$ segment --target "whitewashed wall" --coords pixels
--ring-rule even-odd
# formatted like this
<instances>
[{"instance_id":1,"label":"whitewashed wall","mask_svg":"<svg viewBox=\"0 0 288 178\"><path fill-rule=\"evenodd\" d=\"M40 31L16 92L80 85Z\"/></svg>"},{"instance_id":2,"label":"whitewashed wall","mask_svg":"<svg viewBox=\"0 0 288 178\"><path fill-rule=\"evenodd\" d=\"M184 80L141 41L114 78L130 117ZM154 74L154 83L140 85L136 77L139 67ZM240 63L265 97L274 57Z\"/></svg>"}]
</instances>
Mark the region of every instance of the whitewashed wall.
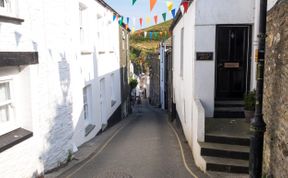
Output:
<instances>
[{"instance_id":1,"label":"whitewashed wall","mask_svg":"<svg viewBox=\"0 0 288 178\"><path fill-rule=\"evenodd\" d=\"M39 64L35 65L9 68L1 68L0 77L7 76L8 72L14 76L15 86L15 97L16 119L18 126L33 131L33 137L1 153L0 158L1 163L0 168L0 178L26 178L54 168L67 159L68 151L73 149L73 145L78 146L93 138L107 120L120 104L119 40L118 24L111 22L109 26L107 21L112 21L112 13L93 0L85 0L81 1L88 6L90 26L89 41L86 47L86 55L82 55L83 47L80 43L79 24L79 1L73 0L19 0L19 17L25 19L21 25L0 22L0 51L39 51ZM91 124L95 124L95 129L86 137L84 136L86 124L83 119L83 88L89 84L92 88L92 115ZM100 78L106 78L107 101L106 112L106 120L100 121L99 94L99 82ZM114 75L114 81L116 104L111 108L110 88L112 72ZM101 13L106 24L99 29L99 13ZM104 40L104 45L99 43L99 36L109 37L109 40ZM100 51L105 53L99 55Z\"/></svg>"}]
</instances>

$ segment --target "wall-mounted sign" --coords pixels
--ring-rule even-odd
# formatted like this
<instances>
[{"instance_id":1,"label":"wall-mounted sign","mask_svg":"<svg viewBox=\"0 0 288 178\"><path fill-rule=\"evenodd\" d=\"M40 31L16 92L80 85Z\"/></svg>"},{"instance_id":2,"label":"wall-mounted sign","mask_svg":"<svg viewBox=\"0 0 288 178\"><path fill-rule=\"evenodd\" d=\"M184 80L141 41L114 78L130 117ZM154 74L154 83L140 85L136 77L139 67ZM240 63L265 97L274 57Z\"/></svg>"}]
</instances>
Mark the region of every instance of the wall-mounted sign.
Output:
<instances>
[{"instance_id":1,"label":"wall-mounted sign","mask_svg":"<svg viewBox=\"0 0 288 178\"><path fill-rule=\"evenodd\" d=\"M203 61L209 60L213 60L213 52L196 52L196 60Z\"/></svg>"},{"instance_id":2,"label":"wall-mounted sign","mask_svg":"<svg viewBox=\"0 0 288 178\"><path fill-rule=\"evenodd\" d=\"M224 68L239 68L240 66L239 62L236 62L232 63L234 62L230 62L228 63L224 63Z\"/></svg>"}]
</instances>

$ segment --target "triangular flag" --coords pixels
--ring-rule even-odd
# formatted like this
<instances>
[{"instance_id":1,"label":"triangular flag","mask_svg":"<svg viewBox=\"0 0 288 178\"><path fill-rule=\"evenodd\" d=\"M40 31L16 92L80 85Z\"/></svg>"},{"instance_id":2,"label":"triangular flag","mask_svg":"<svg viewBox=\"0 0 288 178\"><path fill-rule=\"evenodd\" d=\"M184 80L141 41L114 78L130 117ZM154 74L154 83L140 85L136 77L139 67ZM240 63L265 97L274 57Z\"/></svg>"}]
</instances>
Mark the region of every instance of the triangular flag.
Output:
<instances>
[{"instance_id":1,"label":"triangular flag","mask_svg":"<svg viewBox=\"0 0 288 178\"><path fill-rule=\"evenodd\" d=\"M113 21L115 21L116 17L116 15L113 15Z\"/></svg>"},{"instance_id":2,"label":"triangular flag","mask_svg":"<svg viewBox=\"0 0 288 178\"><path fill-rule=\"evenodd\" d=\"M119 24L122 25L123 23L123 21L124 17L121 17L119 21Z\"/></svg>"},{"instance_id":3,"label":"triangular flag","mask_svg":"<svg viewBox=\"0 0 288 178\"><path fill-rule=\"evenodd\" d=\"M137 0L132 0L132 5L134 5L136 1Z\"/></svg>"},{"instance_id":4,"label":"triangular flag","mask_svg":"<svg viewBox=\"0 0 288 178\"><path fill-rule=\"evenodd\" d=\"M152 40L153 34L152 32L149 33L150 36L150 40Z\"/></svg>"},{"instance_id":5,"label":"triangular flag","mask_svg":"<svg viewBox=\"0 0 288 178\"><path fill-rule=\"evenodd\" d=\"M184 14L184 9L183 5L180 5L180 9L183 16Z\"/></svg>"},{"instance_id":6,"label":"triangular flag","mask_svg":"<svg viewBox=\"0 0 288 178\"><path fill-rule=\"evenodd\" d=\"M173 7L173 2L169 1L166 1L166 6L167 4L168 11L171 11Z\"/></svg>"},{"instance_id":7,"label":"triangular flag","mask_svg":"<svg viewBox=\"0 0 288 178\"><path fill-rule=\"evenodd\" d=\"M128 30L128 24L126 24L125 27L126 30Z\"/></svg>"},{"instance_id":8,"label":"triangular flag","mask_svg":"<svg viewBox=\"0 0 288 178\"><path fill-rule=\"evenodd\" d=\"M132 27L132 33L135 33L135 27Z\"/></svg>"},{"instance_id":9,"label":"triangular flag","mask_svg":"<svg viewBox=\"0 0 288 178\"><path fill-rule=\"evenodd\" d=\"M149 25L150 25L150 21L151 21L150 17L147 17L146 20L146 24Z\"/></svg>"},{"instance_id":10,"label":"triangular flag","mask_svg":"<svg viewBox=\"0 0 288 178\"><path fill-rule=\"evenodd\" d=\"M139 19L140 23L141 28L142 27L143 21L143 19L141 18Z\"/></svg>"},{"instance_id":11,"label":"triangular flag","mask_svg":"<svg viewBox=\"0 0 288 178\"><path fill-rule=\"evenodd\" d=\"M154 21L157 26L158 20L158 16L156 14L154 17Z\"/></svg>"},{"instance_id":12,"label":"triangular flag","mask_svg":"<svg viewBox=\"0 0 288 178\"><path fill-rule=\"evenodd\" d=\"M157 40L158 37L158 32L154 32L154 35Z\"/></svg>"},{"instance_id":13,"label":"triangular flag","mask_svg":"<svg viewBox=\"0 0 288 178\"><path fill-rule=\"evenodd\" d=\"M163 13L162 16L165 23L166 20L166 13Z\"/></svg>"},{"instance_id":14,"label":"triangular flag","mask_svg":"<svg viewBox=\"0 0 288 178\"><path fill-rule=\"evenodd\" d=\"M189 3L190 2L186 1L182 3L182 5L184 8L184 13L186 13L188 9L189 5Z\"/></svg>"},{"instance_id":15,"label":"triangular flag","mask_svg":"<svg viewBox=\"0 0 288 178\"><path fill-rule=\"evenodd\" d=\"M150 11L152 11L157 1L158 0L150 0Z\"/></svg>"},{"instance_id":16,"label":"triangular flag","mask_svg":"<svg viewBox=\"0 0 288 178\"><path fill-rule=\"evenodd\" d=\"M130 20L128 16L126 19L127 21L127 23L128 25Z\"/></svg>"},{"instance_id":17,"label":"triangular flag","mask_svg":"<svg viewBox=\"0 0 288 178\"><path fill-rule=\"evenodd\" d=\"M116 16L116 20L117 22L119 18L117 14Z\"/></svg>"},{"instance_id":18,"label":"triangular flag","mask_svg":"<svg viewBox=\"0 0 288 178\"><path fill-rule=\"evenodd\" d=\"M147 32L145 30L144 35L145 39L147 36Z\"/></svg>"},{"instance_id":19,"label":"triangular flag","mask_svg":"<svg viewBox=\"0 0 288 178\"><path fill-rule=\"evenodd\" d=\"M171 11L173 18L175 18L176 13L176 9L174 9Z\"/></svg>"}]
</instances>

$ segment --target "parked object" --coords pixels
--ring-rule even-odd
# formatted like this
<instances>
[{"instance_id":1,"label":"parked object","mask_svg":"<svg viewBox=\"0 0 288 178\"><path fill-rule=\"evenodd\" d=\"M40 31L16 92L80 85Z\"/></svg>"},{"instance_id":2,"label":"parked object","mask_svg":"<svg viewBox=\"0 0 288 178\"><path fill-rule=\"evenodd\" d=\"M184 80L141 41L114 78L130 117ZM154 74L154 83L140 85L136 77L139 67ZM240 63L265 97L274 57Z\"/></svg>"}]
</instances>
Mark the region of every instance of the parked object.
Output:
<instances>
[{"instance_id":1,"label":"parked object","mask_svg":"<svg viewBox=\"0 0 288 178\"><path fill-rule=\"evenodd\" d=\"M244 99L244 108L245 118L247 122L250 122L251 120L254 116L255 111L255 107L256 97L255 99L256 91L254 90L252 91L247 94L245 94Z\"/></svg>"}]
</instances>

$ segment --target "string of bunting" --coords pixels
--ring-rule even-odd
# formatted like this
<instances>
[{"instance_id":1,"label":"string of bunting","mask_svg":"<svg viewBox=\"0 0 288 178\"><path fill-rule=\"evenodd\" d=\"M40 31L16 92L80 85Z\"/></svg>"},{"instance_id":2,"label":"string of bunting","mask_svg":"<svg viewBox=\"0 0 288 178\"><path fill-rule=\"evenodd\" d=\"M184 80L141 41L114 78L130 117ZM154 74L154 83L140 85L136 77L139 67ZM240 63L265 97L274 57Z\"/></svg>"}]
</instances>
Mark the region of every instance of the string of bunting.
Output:
<instances>
[{"instance_id":1,"label":"string of bunting","mask_svg":"<svg viewBox=\"0 0 288 178\"><path fill-rule=\"evenodd\" d=\"M164 31L148 31L150 32L144 31L139 31L141 32L136 32L136 36L142 38L148 38L148 36L151 41L153 38L156 39L162 38L166 38L170 37L167 35L171 35L170 32Z\"/></svg>"},{"instance_id":2,"label":"string of bunting","mask_svg":"<svg viewBox=\"0 0 288 178\"><path fill-rule=\"evenodd\" d=\"M172 1L166 1L166 5L168 10L171 14L174 19L176 16L176 8L173 8L173 4L174 5ZM183 1L180 5L179 10L180 8L181 13L183 14L187 13L187 11L189 7L189 1ZM145 19L146 21L146 25L149 26L151 22L151 20L150 16L146 16L148 17L144 18L142 17L138 19L139 21L140 27L143 27L143 20ZM124 18L123 16L119 16L114 14L113 17L113 21L118 21L119 25L123 26L122 25L124 22ZM157 1L158 0L150 0L150 8L151 12L152 10L155 5ZM133 19L132 32L133 33L135 32L136 20L138 20L134 17L131 19ZM130 17L126 17L126 21L125 28L128 29L130 25ZM154 19L154 24L157 25L159 20L158 15L156 15L152 18ZM162 14L163 21L164 23L167 19L167 12L165 12L160 15L161 16ZM134 5L135 4L137 0L132 0L132 5ZM150 33L149 36L151 36ZM153 37L153 34L152 35Z\"/></svg>"}]
</instances>

